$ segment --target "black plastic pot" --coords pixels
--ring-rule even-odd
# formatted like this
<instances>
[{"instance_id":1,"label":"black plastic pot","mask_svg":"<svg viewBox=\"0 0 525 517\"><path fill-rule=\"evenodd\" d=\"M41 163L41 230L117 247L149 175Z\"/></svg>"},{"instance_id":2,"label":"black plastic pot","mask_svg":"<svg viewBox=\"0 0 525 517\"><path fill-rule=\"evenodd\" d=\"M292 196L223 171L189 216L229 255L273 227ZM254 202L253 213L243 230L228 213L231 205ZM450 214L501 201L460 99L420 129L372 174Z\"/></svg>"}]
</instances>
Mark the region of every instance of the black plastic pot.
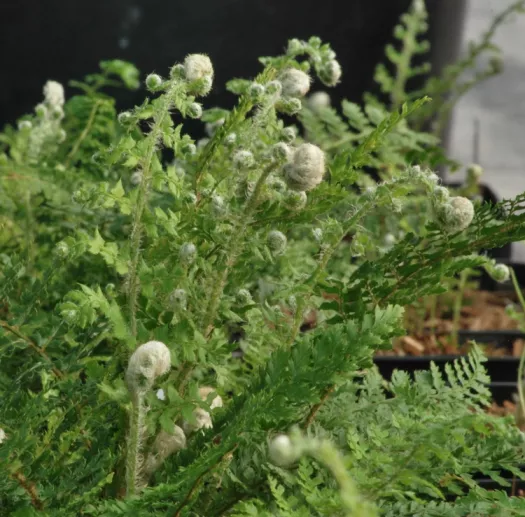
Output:
<instances>
[{"instance_id":1,"label":"black plastic pot","mask_svg":"<svg viewBox=\"0 0 525 517\"><path fill-rule=\"evenodd\" d=\"M517 378L519 362L519 358L511 357L488 357L485 366L491 379L490 387L494 402L501 404L507 400L512 400L513 396L517 393ZM450 364L461 356L457 355L428 355L426 356L404 356L400 357L382 356L374 358L374 362L378 368L380 372L385 378L390 379L394 370L401 370L412 373L419 370L426 370L430 369L430 363L433 362L443 371L446 364ZM482 335L476 337L478 343L483 343ZM517 337L525 337L525 333L520 333Z\"/></svg>"},{"instance_id":2,"label":"black plastic pot","mask_svg":"<svg viewBox=\"0 0 525 517\"><path fill-rule=\"evenodd\" d=\"M507 400L512 400L513 396L517 391L517 381L519 358L508 356L502 357L488 357L485 365L491 380L490 387L494 401L500 404ZM424 356L379 356L373 359L380 372L385 378L390 379L392 374L395 369L411 372L419 370L428 370L432 361L439 367L443 369L445 365L460 357L459 355L426 355ZM481 344L487 344L511 350L515 340L520 338L525 339L525 333L519 330L460 330L458 334L460 345L472 341ZM480 278L480 287L485 290L501 290L501 284L496 284L484 272ZM519 284L525 287L525 264L509 264L514 270ZM512 286L508 285L509 294L513 292Z\"/></svg>"},{"instance_id":3,"label":"black plastic pot","mask_svg":"<svg viewBox=\"0 0 525 517\"><path fill-rule=\"evenodd\" d=\"M253 0L242 2L231 0L195 0L191 2L156 0L110 0L87 2L73 2L66 0L3 0L0 4L0 46L10 51L0 54L0 67L4 80L0 84L0 126L31 110L40 101L42 88L46 80L53 79L65 83L96 71L99 60L119 58L134 62L145 74L154 71L165 75L170 66L190 52L208 52L214 64L216 75L214 90L204 102L206 106L229 106L235 98L224 89L224 82L234 77L253 77L260 69L257 57L280 54L289 38L296 37L304 39L316 35L331 43L346 74L342 83L334 92L335 103L344 98L359 102L365 91L379 92L373 78L376 64L384 61L384 49L387 43L395 41L392 34L401 14L409 8L412 0L353 0L347 3L336 0ZM457 57L462 28L463 0L428 0L432 66L436 72ZM143 100L144 92L132 94L117 91L118 101L126 107Z\"/></svg>"},{"instance_id":4,"label":"black plastic pot","mask_svg":"<svg viewBox=\"0 0 525 517\"><path fill-rule=\"evenodd\" d=\"M500 484L489 478L483 478L476 480L480 487L486 490L502 490L506 492L509 496L518 496L520 491L525 491L525 481L515 478L511 477L503 476L503 480L504 478L510 486L502 487Z\"/></svg>"}]
</instances>

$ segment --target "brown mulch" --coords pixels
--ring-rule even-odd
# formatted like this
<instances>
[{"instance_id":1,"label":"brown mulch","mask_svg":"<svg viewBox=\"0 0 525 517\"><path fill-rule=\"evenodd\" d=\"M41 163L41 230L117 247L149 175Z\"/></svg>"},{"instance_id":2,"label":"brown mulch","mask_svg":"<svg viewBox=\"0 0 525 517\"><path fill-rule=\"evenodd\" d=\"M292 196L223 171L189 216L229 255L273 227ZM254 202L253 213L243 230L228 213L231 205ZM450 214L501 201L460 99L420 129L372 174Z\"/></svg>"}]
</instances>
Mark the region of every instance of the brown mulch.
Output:
<instances>
[{"instance_id":1,"label":"brown mulch","mask_svg":"<svg viewBox=\"0 0 525 517\"><path fill-rule=\"evenodd\" d=\"M515 402L509 401L507 400L502 403L504 404L499 405L494 401L488 409L487 413L497 416L515 416L516 414L517 406Z\"/></svg>"},{"instance_id":2,"label":"brown mulch","mask_svg":"<svg viewBox=\"0 0 525 517\"><path fill-rule=\"evenodd\" d=\"M503 416L501 417L512 416L515 420L517 425L521 431L525 431L525 419L520 407L519 403L516 398L516 401L512 401L506 400L501 405L494 402L492 404L488 409L487 412L492 415L497 416Z\"/></svg>"},{"instance_id":3,"label":"brown mulch","mask_svg":"<svg viewBox=\"0 0 525 517\"><path fill-rule=\"evenodd\" d=\"M451 308L452 300L449 295L448 299L440 300L441 305L436 312L437 316L433 320L429 318L428 310L423 316L414 308L407 308L406 321L409 335L401 337L395 342L392 350L380 351L377 355L401 356L410 355L416 356L425 355L460 354L468 352L469 345L457 346L451 342L451 334L453 327ZM501 293L485 291L466 291L458 328L464 330L480 331L487 330L513 330L518 328L518 323L507 314L505 308L510 303L514 302L513 296L508 293ZM525 344L523 339L515 339L510 347L499 347L494 344L480 344L486 355L494 357L501 356L508 356L519 357Z\"/></svg>"}]
</instances>

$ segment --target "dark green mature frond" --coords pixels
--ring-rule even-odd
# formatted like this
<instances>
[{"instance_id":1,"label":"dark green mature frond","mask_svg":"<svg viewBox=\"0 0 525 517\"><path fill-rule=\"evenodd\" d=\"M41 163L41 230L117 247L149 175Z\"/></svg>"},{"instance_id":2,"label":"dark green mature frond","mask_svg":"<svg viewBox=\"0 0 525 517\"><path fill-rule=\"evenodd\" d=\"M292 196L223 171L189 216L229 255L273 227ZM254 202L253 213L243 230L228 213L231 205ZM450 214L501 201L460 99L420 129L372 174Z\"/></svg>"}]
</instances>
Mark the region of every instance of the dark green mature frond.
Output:
<instances>
[{"instance_id":1,"label":"dark green mature frond","mask_svg":"<svg viewBox=\"0 0 525 517\"><path fill-rule=\"evenodd\" d=\"M240 498L243 484L248 487L264 481L264 471L260 468L266 462L265 451L259 447L269 432L285 432L293 425L302 423L314 404L318 403L328 388L353 376L355 372L371 364L371 357L375 349L388 346L392 338L400 332L399 324L402 311L400 307L388 307L367 315L360 321L352 321L304 337L290 349L283 348L274 352L266 365L253 380L253 384L231 402L226 413L219 416L214 424L214 430L199 438L190 449L181 453L177 462L167 466L166 471L158 476L163 483L144 492L140 501L130 502L129 512L145 509L152 505L160 509L169 510L177 502L184 501L194 486L201 488L201 484L218 468L226 456L235 451L235 458L229 467L233 475L223 479L222 491L213 498L213 504L218 507L231 497ZM176 476L180 469L184 469L184 477ZM107 515L102 512L93 515Z\"/></svg>"},{"instance_id":2,"label":"dark green mature frond","mask_svg":"<svg viewBox=\"0 0 525 517\"><path fill-rule=\"evenodd\" d=\"M486 387L488 378L483 365L485 359L476 346L468 358L456 360L444 373L433 366L431 372L417 372L412 380L406 372L395 371L391 382L384 382L375 369L365 374L361 386L348 381L324 406L310 435L331 438L345 454L348 473L368 500L375 501L385 515L420 515L443 515L449 515L464 515L467 507L479 511L489 503L504 514L505 508L523 508L517 499L510 501L505 497L494 497L479 487L476 480L480 475L492 478L497 484L506 485L497 472L507 470L522 478L518 467L525 459L525 449L522 435L516 428L509 432L505 422L483 412L490 397ZM274 496L280 508L286 503L295 511L308 509L310 515L338 515L342 508L338 502L337 490L326 471L313 462L303 460L296 469L294 478L279 470L284 489ZM245 510L252 507L240 504L239 509Z\"/></svg>"},{"instance_id":3,"label":"dark green mature frond","mask_svg":"<svg viewBox=\"0 0 525 517\"><path fill-rule=\"evenodd\" d=\"M369 302L374 304L395 303L405 305L422 296L441 291L440 280L454 275L467 267L474 267L480 264L480 257L470 255L484 249L498 248L508 243L523 240L525 236L525 194L521 194L512 200L505 200L494 206L485 204L478 209L473 223L466 231L453 235L444 233L431 226L426 236L422 237L408 235L388 253L374 262L366 261L360 266L351 278L344 294L346 313L353 313Z\"/></svg>"},{"instance_id":4,"label":"dark green mature frond","mask_svg":"<svg viewBox=\"0 0 525 517\"><path fill-rule=\"evenodd\" d=\"M460 498L453 502L424 502L396 503L392 505L384 505L382 508L384 517L516 517L525 515L525 499L517 497L508 498L507 494L501 491L486 491L479 489L472 495L462 498Z\"/></svg>"}]
</instances>

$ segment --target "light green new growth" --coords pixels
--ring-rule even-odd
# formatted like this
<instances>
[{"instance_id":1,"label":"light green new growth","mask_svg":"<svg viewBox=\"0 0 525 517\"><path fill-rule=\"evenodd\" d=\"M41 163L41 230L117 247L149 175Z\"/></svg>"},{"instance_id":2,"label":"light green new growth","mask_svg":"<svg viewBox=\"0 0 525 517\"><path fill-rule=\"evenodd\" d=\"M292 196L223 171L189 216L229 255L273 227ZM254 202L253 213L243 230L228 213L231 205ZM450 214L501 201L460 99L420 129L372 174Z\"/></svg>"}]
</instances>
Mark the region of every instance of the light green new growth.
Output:
<instances>
[{"instance_id":1,"label":"light green new growth","mask_svg":"<svg viewBox=\"0 0 525 517\"><path fill-rule=\"evenodd\" d=\"M386 48L386 55L388 59L395 67L395 73L391 74L385 66L381 64L376 68L375 79L381 86L382 91L389 94L392 108L396 109L409 99L406 90L407 82L414 77L428 73L430 69L429 62L419 66L412 65L412 61L416 56L427 53L429 49L428 40L418 41L419 37L426 33L428 26L427 21L428 15L424 0L413 0L410 10L401 17L401 23L395 27L394 34L395 38L401 41L401 50L396 50L390 43Z\"/></svg>"},{"instance_id":2,"label":"light green new growth","mask_svg":"<svg viewBox=\"0 0 525 517\"><path fill-rule=\"evenodd\" d=\"M153 122L152 128L145 141L145 154L140 163L141 179L138 188L135 207L133 211L132 231L130 238L130 247L131 253L127 283L130 325L132 335L136 337L137 331L136 310L139 288L138 269L141 257L143 223L142 219L151 186L153 161L156 157L156 153L166 120L170 115L170 111L178 96L184 93L179 82L174 81L160 99L152 116Z\"/></svg>"}]
</instances>

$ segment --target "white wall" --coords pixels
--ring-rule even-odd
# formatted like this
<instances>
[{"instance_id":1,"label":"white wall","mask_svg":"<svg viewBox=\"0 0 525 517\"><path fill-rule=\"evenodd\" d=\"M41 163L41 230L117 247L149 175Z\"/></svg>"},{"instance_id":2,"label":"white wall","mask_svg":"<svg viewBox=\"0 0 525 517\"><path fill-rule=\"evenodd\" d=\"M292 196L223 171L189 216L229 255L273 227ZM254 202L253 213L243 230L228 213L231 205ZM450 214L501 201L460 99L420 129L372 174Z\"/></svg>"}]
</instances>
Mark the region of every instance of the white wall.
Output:
<instances>
[{"instance_id":1,"label":"white wall","mask_svg":"<svg viewBox=\"0 0 525 517\"><path fill-rule=\"evenodd\" d=\"M504 62L504 72L477 86L462 99L455 110L450 141L450 155L463 163L470 163L473 159L474 119L479 119L479 163L485 168L486 174L484 179L502 198L508 198L525 191L525 14L519 14L509 23L500 27L494 41L501 48ZM470 40L476 40L486 31L494 16L515 0L469 0L464 35L464 48ZM525 262L525 245L515 246L514 257L521 262ZM460 173L448 177L461 178Z\"/></svg>"}]
</instances>

